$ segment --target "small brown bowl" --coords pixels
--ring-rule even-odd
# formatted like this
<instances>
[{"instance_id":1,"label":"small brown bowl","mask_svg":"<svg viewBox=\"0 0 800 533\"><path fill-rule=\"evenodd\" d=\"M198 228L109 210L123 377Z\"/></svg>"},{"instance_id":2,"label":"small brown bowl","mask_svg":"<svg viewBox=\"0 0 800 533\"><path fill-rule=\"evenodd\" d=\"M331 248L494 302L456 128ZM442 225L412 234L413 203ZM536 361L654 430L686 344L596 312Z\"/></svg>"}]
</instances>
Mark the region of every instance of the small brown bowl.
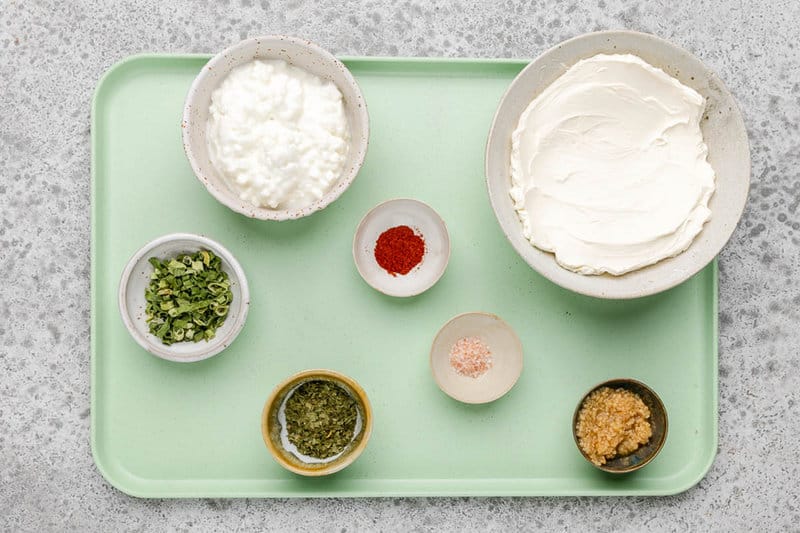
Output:
<instances>
[{"instance_id":1,"label":"small brown bowl","mask_svg":"<svg viewBox=\"0 0 800 533\"><path fill-rule=\"evenodd\" d=\"M314 477L328 475L339 471L352 464L365 448L370 437L373 423L371 406L365 392L353 379L332 370L315 369L300 372L288 378L277 386L266 401L262 414L261 426L263 440L276 462L286 469L297 474ZM306 462L283 447L281 436L282 429L279 419L279 411L290 392L304 383L317 380L332 382L341 387L357 400L361 424L356 429L356 433L353 439L343 452L326 462Z\"/></svg>"},{"instance_id":2,"label":"small brown bowl","mask_svg":"<svg viewBox=\"0 0 800 533\"><path fill-rule=\"evenodd\" d=\"M666 410L661 400L653 390L643 383L633 379L617 378L600 383L593 387L582 397L575 410L572 421L572 432L577 448L586 460L595 467L606 472L617 474L622 474L632 472L646 466L661 450L665 442L668 430L668 420ZM580 446L577 434L578 413L589 395L602 387L608 387L614 389L620 388L628 390L638 395L651 412L650 420L652 435L648 442L631 454L614 458L601 465L594 464Z\"/></svg>"}]
</instances>

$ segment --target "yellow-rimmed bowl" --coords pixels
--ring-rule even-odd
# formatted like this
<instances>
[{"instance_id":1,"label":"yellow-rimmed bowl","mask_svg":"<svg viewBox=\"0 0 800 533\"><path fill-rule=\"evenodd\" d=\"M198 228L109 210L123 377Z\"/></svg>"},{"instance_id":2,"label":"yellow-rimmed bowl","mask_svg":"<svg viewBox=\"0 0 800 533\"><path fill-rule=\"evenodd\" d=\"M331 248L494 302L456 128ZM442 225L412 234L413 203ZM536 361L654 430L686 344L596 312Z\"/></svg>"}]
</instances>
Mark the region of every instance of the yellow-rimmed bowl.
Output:
<instances>
[{"instance_id":1,"label":"yellow-rimmed bowl","mask_svg":"<svg viewBox=\"0 0 800 533\"><path fill-rule=\"evenodd\" d=\"M359 384L351 378L335 371L323 369L313 369L300 372L291 376L276 386L266 402L262 412L261 426L263 440L276 462L284 468L299 475L315 477L328 475L339 471L352 464L365 449L372 432L373 420L371 405L365 392ZM336 384L357 400L360 423L360 428L357 424L355 435L343 452L328 462L313 463L305 462L283 446L281 436L282 428L279 419L279 410L291 392L301 385L311 381L327 381Z\"/></svg>"}]
</instances>

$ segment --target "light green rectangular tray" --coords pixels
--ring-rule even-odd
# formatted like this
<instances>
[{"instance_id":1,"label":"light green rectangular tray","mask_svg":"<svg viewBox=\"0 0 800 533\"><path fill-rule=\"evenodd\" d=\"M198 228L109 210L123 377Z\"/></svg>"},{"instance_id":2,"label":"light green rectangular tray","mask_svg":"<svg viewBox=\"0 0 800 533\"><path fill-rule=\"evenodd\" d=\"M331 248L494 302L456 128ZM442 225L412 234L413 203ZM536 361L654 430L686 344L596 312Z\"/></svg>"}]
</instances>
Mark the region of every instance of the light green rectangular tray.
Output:
<instances>
[{"instance_id":1,"label":"light green rectangular tray","mask_svg":"<svg viewBox=\"0 0 800 533\"><path fill-rule=\"evenodd\" d=\"M526 62L502 60L346 59L364 92L371 118L370 148L364 168L350 189L329 208L303 220L275 223L247 219L218 204L194 177L181 149L180 120L185 93L208 56L137 56L116 64L100 82L93 102L92 389L92 447L97 467L110 483L127 493L144 497L439 496L462 495L655 495L682 492L700 480L714 460L717 438L717 271L714 263L681 286L660 295L632 301L603 301L575 295L550 283L529 268L506 241L491 211L483 176L483 153L488 129L500 96ZM160 235L179 231L204 233L228 246L247 272L252 298L247 325L235 343L221 355L200 363L178 364L158 359L141 350L126 332L117 310L117 282L127 260L141 245ZM260 410L273 387L288 375L315 366L346 372L362 384L372 402L375 417L374 434L364 454L347 470L325 479L304 479L282 470L269 456L260 435ZM445 276L429 292L409 300L379 295L361 280L351 260L351 240L358 221L373 205L391 197L414 197L430 203L449 224L453 253ZM589 387L611 377L633 377L648 383L661 395L669 414L669 434L663 452L644 470L622 477L609 476L586 463L573 443L570 427L575 404ZM437 329L455 314L477 310L497 313L516 329L525 347L525 369L509 395L486 406L463 405L442 394L429 374L428 351Z\"/></svg>"}]
</instances>

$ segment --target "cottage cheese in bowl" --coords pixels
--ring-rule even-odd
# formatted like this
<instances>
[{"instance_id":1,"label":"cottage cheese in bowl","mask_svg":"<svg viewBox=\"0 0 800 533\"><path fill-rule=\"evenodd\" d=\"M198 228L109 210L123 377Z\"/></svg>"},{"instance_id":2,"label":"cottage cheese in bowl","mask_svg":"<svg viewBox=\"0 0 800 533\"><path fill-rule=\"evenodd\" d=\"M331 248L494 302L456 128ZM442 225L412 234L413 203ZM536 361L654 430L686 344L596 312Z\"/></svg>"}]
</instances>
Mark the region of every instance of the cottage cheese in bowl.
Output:
<instances>
[{"instance_id":1,"label":"cottage cheese in bowl","mask_svg":"<svg viewBox=\"0 0 800 533\"><path fill-rule=\"evenodd\" d=\"M598 55L579 61L539 94L524 110L512 135L510 195L523 226L523 234L536 248L554 253L558 263L568 270L587 275L604 274L621 275L675 256L687 249L711 216L709 201L715 190L715 173L707 159L708 150L700 128L706 102L699 93L633 54Z\"/></svg>"},{"instance_id":2,"label":"cottage cheese in bowl","mask_svg":"<svg viewBox=\"0 0 800 533\"><path fill-rule=\"evenodd\" d=\"M335 84L279 59L255 59L233 69L212 94L206 127L206 141L210 161L231 189L243 200L254 206L275 209L302 209L323 198L341 177L346 164L350 142L350 134L342 94Z\"/></svg>"}]
</instances>

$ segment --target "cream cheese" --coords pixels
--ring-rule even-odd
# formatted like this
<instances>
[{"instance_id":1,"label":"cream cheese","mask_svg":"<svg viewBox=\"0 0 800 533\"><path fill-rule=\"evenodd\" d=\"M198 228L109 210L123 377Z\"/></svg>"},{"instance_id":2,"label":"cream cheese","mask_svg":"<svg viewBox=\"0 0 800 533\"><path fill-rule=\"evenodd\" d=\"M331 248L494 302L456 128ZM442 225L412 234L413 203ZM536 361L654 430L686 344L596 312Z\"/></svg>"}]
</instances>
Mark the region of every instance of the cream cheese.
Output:
<instances>
[{"instance_id":1,"label":"cream cheese","mask_svg":"<svg viewBox=\"0 0 800 533\"><path fill-rule=\"evenodd\" d=\"M707 148L699 128L706 102L700 94L635 55L598 55L578 62L536 97L523 112L512 137L510 194L523 226L524 235L535 247L554 253L558 263L569 270L588 275L607 273L619 276L676 255L687 249L711 215L708 204L715 188L715 174L707 160Z\"/></svg>"},{"instance_id":2,"label":"cream cheese","mask_svg":"<svg viewBox=\"0 0 800 533\"><path fill-rule=\"evenodd\" d=\"M285 209L303 208L322 198L340 177L346 161L350 136L341 93L335 85L282 60L255 60L234 68L212 94L206 130L207 146L211 162L240 198L256 206Z\"/></svg>"}]
</instances>

